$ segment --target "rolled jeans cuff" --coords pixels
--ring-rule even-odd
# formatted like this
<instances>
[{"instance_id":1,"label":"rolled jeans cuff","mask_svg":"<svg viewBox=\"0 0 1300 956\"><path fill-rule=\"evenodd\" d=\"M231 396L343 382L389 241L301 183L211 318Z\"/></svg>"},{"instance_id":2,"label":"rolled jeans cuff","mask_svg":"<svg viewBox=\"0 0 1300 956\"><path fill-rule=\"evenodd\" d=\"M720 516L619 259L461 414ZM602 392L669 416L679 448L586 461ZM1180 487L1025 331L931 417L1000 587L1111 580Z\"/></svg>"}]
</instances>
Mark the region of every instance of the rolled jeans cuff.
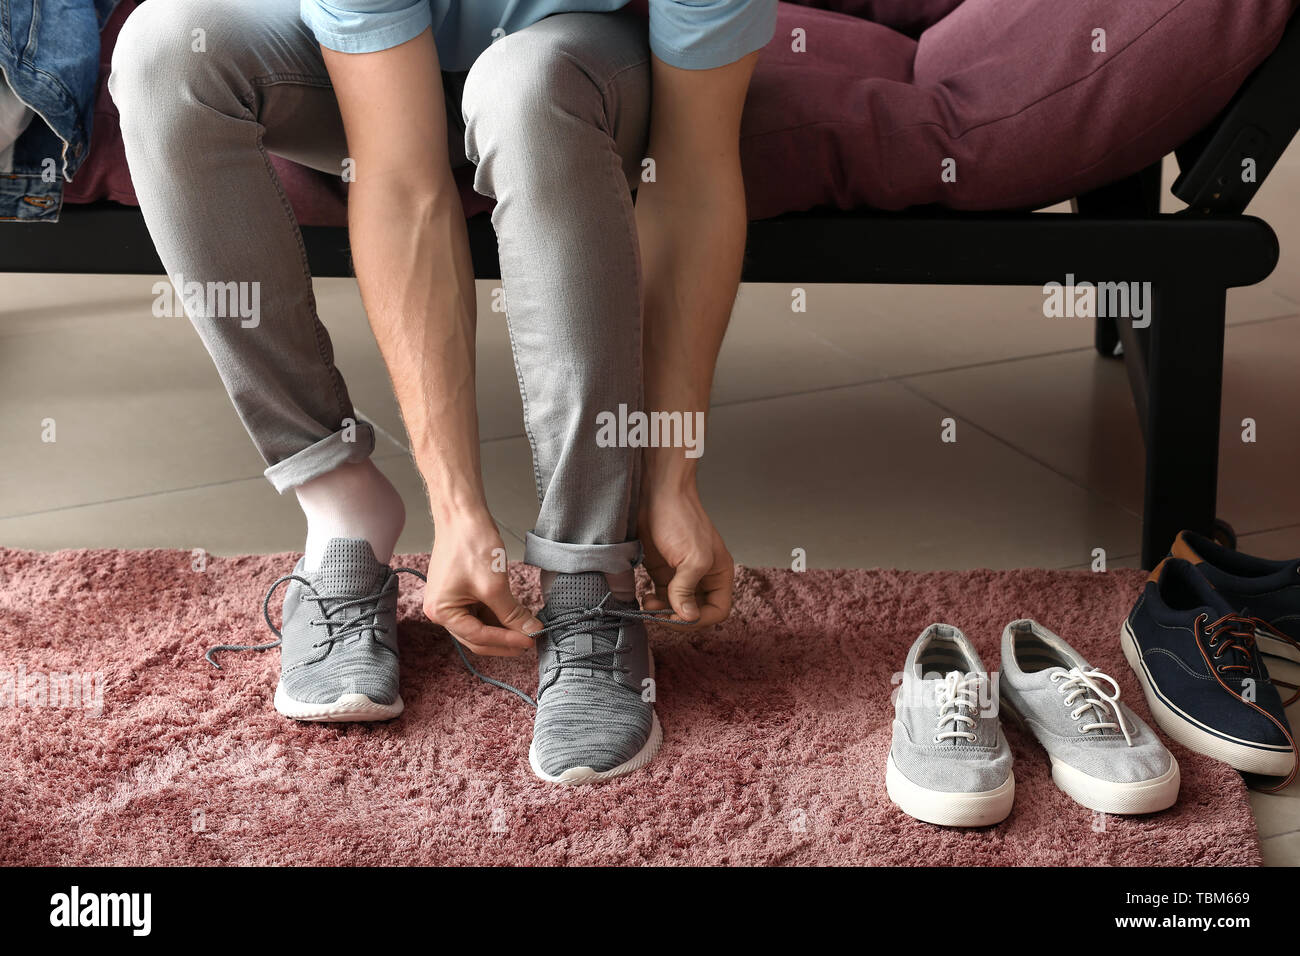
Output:
<instances>
[{"instance_id":1,"label":"rolled jeans cuff","mask_svg":"<svg viewBox=\"0 0 1300 956\"><path fill-rule=\"evenodd\" d=\"M357 420L353 440L345 440L345 430L341 429L314 444L267 468L264 473L279 493L283 493L331 471L344 463L364 461L370 457L375 447L375 433L369 422Z\"/></svg>"},{"instance_id":2,"label":"rolled jeans cuff","mask_svg":"<svg viewBox=\"0 0 1300 956\"><path fill-rule=\"evenodd\" d=\"M601 544L581 545L558 542L542 538L529 531L526 535L524 561L543 570L564 573L579 573L593 571L616 574L631 570L641 561L642 553L640 542L635 540L614 544Z\"/></svg>"}]
</instances>

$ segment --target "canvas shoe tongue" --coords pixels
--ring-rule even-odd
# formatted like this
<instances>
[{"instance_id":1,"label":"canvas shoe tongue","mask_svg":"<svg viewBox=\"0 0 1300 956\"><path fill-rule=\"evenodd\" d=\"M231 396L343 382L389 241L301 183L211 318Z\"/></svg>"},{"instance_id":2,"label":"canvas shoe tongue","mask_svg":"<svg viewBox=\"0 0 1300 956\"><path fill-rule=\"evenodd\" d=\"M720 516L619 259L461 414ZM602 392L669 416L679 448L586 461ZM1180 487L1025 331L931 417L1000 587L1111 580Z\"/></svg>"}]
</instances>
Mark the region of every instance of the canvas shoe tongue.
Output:
<instances>
[{"instance_id":1,"label":"canvas shoe tongue","mask_svg":"<svg viewBox=\"0 0 1300 956\"><path fill-rule=\"evenodd\" d=\"M1244 665L1251 669L1247 672L1239 671L1221 672L1221 676L1231 684L1246 678L1254 678L1257 653L1254 649L1253 637L1255 633L1254 626L1243 623L1233 626L1233 631L1240 631L1243 637L1228 633L1227 627L1218 630L1214 638L1216 646L1213 650L1206 648L1211 654L1218 656L1211 661L1216 665ZM1236 613L1244 615L1246 612L1218 612L1208 607L1203 610L1209 616L1207 626L1222 617L1223 613ZM1243 648L1243 642L1253 649L1249 652Z\"/></svg>"},{"instance_id":2,"label":"canvas shoe tongue","mask_svg":"<svg viewBox=\"0 0 1300 956\"><path fill-rule=\"evenodd\" d=\"M1249 613L1245 608L1236 609L1217 591L1206 583L1198 589L1200 598L1205 602L1195 613L1205 615L1205 623L1206 627L1229 615L1245 619ZM1221 630L1222 638L1229 640L1229 649L1221 650L1219 663L1244 664L1251 664L1252 655L1242 650L1240 640L1235 640ZM1234 628L1250 635L1254 634L1254 627L1243 622Z\"/></svg>"},{"instance_id":3,"label":"canvas shoe tongue","mask_svg":"<svg viewBox=\"0 0 1300 956\"><path fill-rule=\"evenodd\" d=\"M1209 624L1227 615L1237 613L1232 605L1223 597L1222 593L1217 590L1197 572L1189 566L1183 566L1183 580L1192 586L1197 597L1202 601L1202 605L1196 612L1207 614Z\"/></svg>"},{"instance_id":4,"label":"canvas shoe tongue","mask_svg":"<svg viewBox=\"0 0 1300 956\"><path fill-rule=\"evenodd\" d=\"M382 588L390 570L377 560L369 543L363 539L334 538L329 541L317 571L303 576L311 580L315 592L320 595L350 599L375 594Z\"/></svg>"},{"instance_id":5,"label":"canvas shoe tongue","mask_svg":"<svg viewBox=\"0 0 1300 956\"><path fill-rule=\"evenodd\" d=\"M981 685L970 685L974 700L974 707L959 706L956 702L971 699L971 694L958 694L951 706L941 707L942 693L947 680L946 676L938 680L927 682L932 684L933 698L941 716L950 713L963 714L978 722L980 702L979 698ZM976 724L950 718L937 727L936 733L941 734L949 732L976 732ZM952 737L943 739L943 744L953 746L974 746L978 742L964 737ZM967 672L959 680L964 681L981 676L973 672Z\"/></svg>"},{"instance_id":6,"label":"canvas shoe tongue","mask_svg":"<svg viewBox=\"0 0 1300 956\"><path fill-rule=\"evenodd\" d=\"M1195 595L1201 602L1201 606L1176 612L1186 621L1188 615L1194 618L1204 615L1206 626L1213 624L1226 616L1244 617L1245 612L1234 608L1225 597L1189 565L1180 562L1170 567L1169 572L1180 576L1182 584L1190 588ZM1248 663L1247 656L1234 642L1233 649L1221 652L1221 661L1236 664ZM1253 627L1248 629L1243 623L1242 629L1253 631Z\"/></svg>"},{"instance_id":7,"label":"canvas shoe tongue","mask_svg":"<svg viewBox=\"0 0 1300 956\"><path fill-rule=\"evenodd\" d=\"M1065 709L1072 713L1082 707L1078 721L1082 725L1105 723L1117 723L1116 717L1109 703L1099 697L1086 685L1081 682L1076 682L1071 685L1071 691L1076 690L1081 692L1073 696L1073 701L1067 704L1064 699L1072 695L1068 692L1062 694L1062 702ZM1061 667L1060 672L1067 675L1052 683L1049 675L1058 671L1054 667L1044 679L1058 691L1062 682L1070 680L1069 670ZM1122 735L1117 725L1113 728L1099 728L1088 731L1088 736ZM1111 689L1105 681L1094 679L1094 683L1101 687L1104 693L1110 694ZM1085 673L1092 668L1084 663L1079 666ZM1086 706L1090 700L1097 700L1098 704Z\"/></svg>"},{"instance_id":8,"label":"canvas shoe tongue","mask_svg":"<svg viewBox=\"0 0 1300 956\"><path fill-rule=\"evenodd\" d=\"M1112 728L1101 728L1090 730L1087 736L1123 736L1123 732L1118 725L1119 721L1112 704L1095 693L1087 685L1077 682L1070 686L1083 692L1074 697L1074 702L1065 706L1072 712L1090 700L1098 700L1099 704L1087 707L1082 711L1078 720L1080 724L1106 723L1117 724ZM1070 679L1069 669L1076 666L1085 674L1093 670L1092 665L1076 653L1066 657L1069 666L1059 665L1043 672L1043 682L1057 690L1062 681ZM1091 679L1107 697L1113 695L1114 690L1107 681L1096 676ZM1058 671L1066 675L1054 682L1049 678ZM1066 692L1063 697L1071 696Z\"/></svg>"}]
</instances>

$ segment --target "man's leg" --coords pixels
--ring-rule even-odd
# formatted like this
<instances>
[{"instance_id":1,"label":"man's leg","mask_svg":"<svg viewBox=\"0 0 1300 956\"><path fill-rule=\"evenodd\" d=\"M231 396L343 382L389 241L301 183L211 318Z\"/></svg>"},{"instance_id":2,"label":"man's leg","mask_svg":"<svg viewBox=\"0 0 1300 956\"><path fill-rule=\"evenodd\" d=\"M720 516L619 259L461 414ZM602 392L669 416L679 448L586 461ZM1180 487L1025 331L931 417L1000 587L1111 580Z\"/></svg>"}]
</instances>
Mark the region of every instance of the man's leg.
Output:
<instances>
[{"instance_id":1,"label":"man's leg","mask_svg":"<svg viewBox=\"0 0 1300 956\"><path fill-rule=\"evenodd\" d=\"M307 552L285 592L278 709L289 716L312 720L381 719L398 714L395 608L397 584L387 565L405 517L399 494L369 460L375 439L370 425L357 420L325 330L317 317L306 257L292 210L268 159L271 151L328 172L340 172L346 149L341 122L317 43L299 20L297 0L172 0L144 4L126 22L115 51L111 90L121 113L123 138L139 201L163 263L175 282L256 283L261 309L253 321L207 314L202 306L186 306L253 440L269 465L265 473L280 492L293 489L308 519Z\"/></svg>"},{"instance_id":2,"label":"man's leg","mask_svg":"<svg viewBox=\"0 0 1300 956\"><path fill-rule=\"evenodd\" d=\"M546 780L581 783L626 773L649 762L659 743L644 625L639 621L631 571L641 552L634 535L639 449L597 445L597 415L641 410L642 358L639 250L631 191L640 174L649 124L650 67L645 21L618 14L561 14L494 42L470 70L463 98L467 155L477 166L475 189L498 200L492 219L497 232L508 321L523 400L540 502L538 522L527 538L526 561L542 568L547 604L540 616L549 629L539 642L539 707L531 756L533 769ZM572 626L564 622L602 603L604 611Z\"/></svg>"},{"instance_id":3,"label":"man's leg","mask_svg":"<svg viewBox=\"0 0 1300 956\"><path fill-rule=\"evenodd\" d=\"M322 170L339 173L346 150L341 122L316 41L300 22L295 0L266 0L255 5L225 0L171 0L142 6L129 17L115 50L111 89L122 116L122 133L139 202L168 275L185 283L247 283L258 292L261 313L250 319L205 314L201 308L186 308L224 382L240 416L268 466L266 475L281 493L294 488L308 518L309 565L316 566L330 537L354 537L368 539L380 562L388 561L405 517L399 495L368 459L375 443L372 427L356 418L344 381L334 363L330 338L318 318L304 249L293 212L268 159L271 151Z\"/></svg>"},{"instance_id":4,"label":"man's leg","mask_svg":"<svg viewBox=\"0 0 1300 956\"><path fill-rule=\"evenodd\" d=\"M475 189L498 200L492 218L498 237L506 309L533 456L540 509L536 527L527 539L526 561L551 571L629 570L638 558L634 524L638 450L596 446L596 414L639 409L642 401L640 264L631 188L640 175L649 122L650 59L643 20L619 14L561 14L494 42L470 70L463 99L467 154L477 166Z\"/></svg>"}]
</instances>

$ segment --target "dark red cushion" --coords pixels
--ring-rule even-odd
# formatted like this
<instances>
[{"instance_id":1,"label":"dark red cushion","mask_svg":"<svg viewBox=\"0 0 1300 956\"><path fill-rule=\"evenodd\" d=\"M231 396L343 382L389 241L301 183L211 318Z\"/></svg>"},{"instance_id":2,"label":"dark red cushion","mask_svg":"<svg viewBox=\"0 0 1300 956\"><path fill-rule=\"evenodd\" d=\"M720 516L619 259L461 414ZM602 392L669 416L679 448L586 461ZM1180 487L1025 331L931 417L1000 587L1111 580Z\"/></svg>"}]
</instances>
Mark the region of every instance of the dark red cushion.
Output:
<instances>
[{"instance_id":1,"label":"dark red cushion","mask_svg":"<svg viewBox=\"0 0 1300 956\"><path fill-rule=\"evenodd\" d=\"M881 25L831 11L782 3L776 36L760 59L748 101L741 143L751 217L761 218L820 205L890 209L933 203L959 209L1008 209L1044 206L1130 175L1172 151L1212 119L1250 73L1275 47L1297 0L964 0L913 39ZM821 0L817 6L886 11L896 18L909 8L939 15L951 2L937 0ZM1105 29L1106 53L1091 52L1095 28ZM806 34L807 53L792 50L792 30ZM943 160L955 160L956 182L942 181Z\"/></svg>"},{"instance_id":2,"label":"dark red cushion","mask_svg":"<svg viewBox=\"0 0 1300 956\"><path fill-rule=\"evenodd\" d=\"M803 0L780 5L776 35L761 55L747 103L742 133L742 153L751 217L762 218L817 206L893 209L935 203L958 209L1032 208L1068 198L1138 171L1173 150L1214 117L1253 69L1274 49L1299 0L974 0ZM65 194L68 203L110 199L135 205L111 97L101 81L90 156ZM276 158L275 164L301 223L340 226L346 222L345 192L339 179ZM124 0L104 33L100 80L106 79L113 40L136 0ZM468 168L458 178L467 215L490 209L492 203L472 191ZM1106 53L1092 52L1094 28L1106 31ZM946 159L955 161L956 182L945 182L941 174ZM795 50L794 31L802 30L805 52Z\"/></svg>"},{"instance_id":3,"label":"dark red cushion","mask_svg":"<svg viewBox=\"0 0 1300 956\"><path fill-rule=\"evenodd\" d=\"M913 37L918 36L926 28L936 23L964 1L962 0L791 0L791 4L833 11L892 28Z\"/></svg>"}]
</instances>

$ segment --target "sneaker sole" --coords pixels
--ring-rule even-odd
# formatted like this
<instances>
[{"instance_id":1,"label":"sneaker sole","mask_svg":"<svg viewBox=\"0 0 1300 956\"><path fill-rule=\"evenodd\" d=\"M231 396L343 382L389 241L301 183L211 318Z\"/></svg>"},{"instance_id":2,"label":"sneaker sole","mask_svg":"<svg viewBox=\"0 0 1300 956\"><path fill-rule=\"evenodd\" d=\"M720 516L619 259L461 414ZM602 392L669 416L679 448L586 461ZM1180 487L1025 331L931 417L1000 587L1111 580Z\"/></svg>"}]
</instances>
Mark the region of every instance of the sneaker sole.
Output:
<instances>
[{"instance_id":1,"label":"sneaker sole","mask_svg":"<svg viewBox=\"0 0 1300 956\"><path fill-rule=\"evenodd\" d=\"M536 776L548 783L567 785L579 785L603 782L630 773L643 767L651 761L657 753L662 743L662 730L656 714L652 712L652 727L647 741L636 755L624 763L606 771L596 771L589 767L576 767L568 769L559 775L551 775L544 772L539 765L534 740L529 749L529 764Z\"/></svg>"},{"instance_id":2,"label":"sneaker sole","mask_svg":"<svg viewBox=\"0 0 1300 956\"><path fill-rule=\"evenodd\" d=\"M942 826L959 827L977 827L994 825L1005 820L1012 810L1015 786L1014 774L1010 774L1006 782L994 790L970 793L956 793L931 790L913 783L897 767L890 752L887 763L886 786L889 797L904 813L921 821Z\"/></svg>"},{"instance_id":3,"label":"sneaker sole","mask_svg":"<svg viewBox=\"0 0 1300 956\"><path fill-rule=\"evenodd\" d=\"M1049 755L1052 766L1052 777L1057 786L1077 803L1093 811L1115 815L1132 815L1154 813L1167 809L1176 803L1180 788L1181 776L1178 762L1171 755L1171 765L1164 775L1147 780L1128 782L1114 782L1091 776Z\"/></svg>"},{"instance_id":4,"label":"sneaker sole","mask_svg":"<svg viewBox=\"0 0 1300 956\"><path fill-rule=\"evenodd\" d=\"M1114 815L1133 815L1157 812L1172 806L1177 800L1181 779L1180 767L1171 753L1171 768L1159 777L1148 780L1129 782L1113 782L1087 774L1047 753L1051 765L1053 780L1059 789L1076 802L1088 809ZM1033 731L1023 717L1004 696L999 702L1000 713L1007 716L1032 739Z\"/></svg>"},{"instance_id":5,"label":"sneaker sole","mask_svg":"<svg viewBox=\"0 0 1300 956\"><path fill-rule=\"evenodd\" d=\"M1263 654L1290 661L1294 663L1300 664L1300 650L1293 645L1275 638L1257 630L1256 635L1256 642L1259 649Z\"/></svg>"},{"instance_id":6,"label":"sneaker sole","mask_svg":"<svg viewBox=\"0 0 1300 956\"><path fill-rule=\"evenodd\" d=\"M399 695L391 704L376 703L363 693L345 694L332 703L309 703L298 701L290 697L282 683L277 686L274 699L275 709L284 716L301 721L324 722L350 722L381 721L393 719L403 713L404 705Z\"/></svg>"},{"instance_id":7,"label":"sneaker sole","mask_svg":"<svg viewBox=\"0 0 1300 956\"><path fill-rule=\"evenodd\" d=\"M1240 771L1269 776L1284 776L1289 774L1296 761L1295 751L1290 748L1265 745L1229 737L1182 712L1162 694L1146 668L1129 622L1125 620L1121 627L1121 645L1126 659L1137 677L1156 723L1171 738L1189 749L1221 761Z\"/></svg>"}]
</instances>

